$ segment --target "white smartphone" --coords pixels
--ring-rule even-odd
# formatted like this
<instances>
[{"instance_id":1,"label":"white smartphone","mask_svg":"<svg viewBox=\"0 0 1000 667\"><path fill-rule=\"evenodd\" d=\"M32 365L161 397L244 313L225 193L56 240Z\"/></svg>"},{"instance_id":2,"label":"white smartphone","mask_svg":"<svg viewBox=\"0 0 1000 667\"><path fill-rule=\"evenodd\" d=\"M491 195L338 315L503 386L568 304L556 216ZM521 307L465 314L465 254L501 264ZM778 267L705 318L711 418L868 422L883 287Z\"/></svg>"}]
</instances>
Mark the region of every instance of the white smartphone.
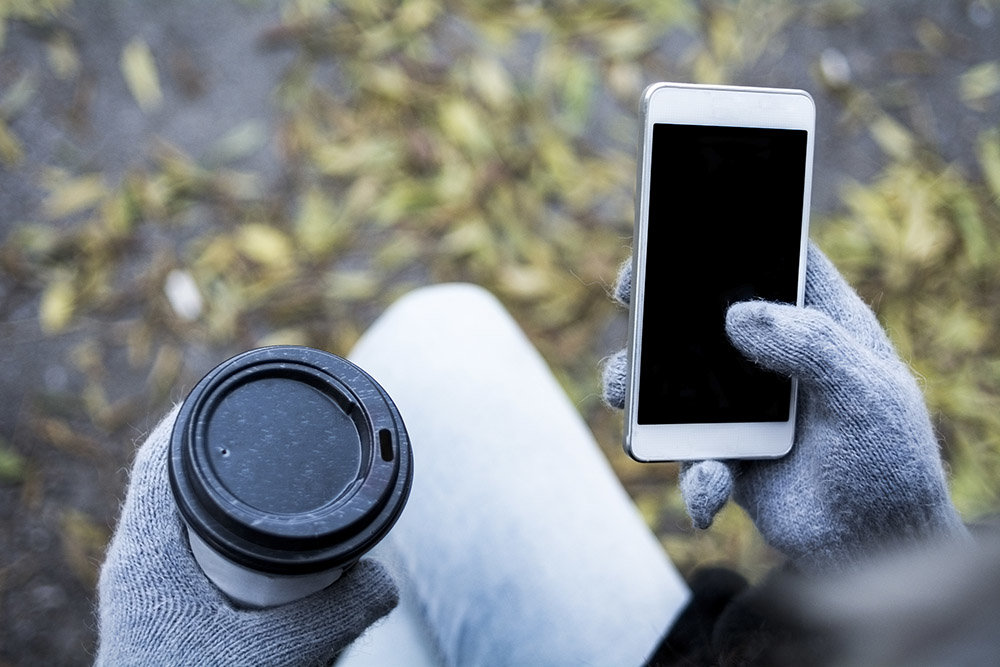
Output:
<instances>
[{"instance_id":1,"label":"white smartphone","mask_svg":"<svg viewBox=\"0 0 1000 667\"><path fill-rule=\"evenodd\" d=\"M815 106L810 94L798 90L660 83L649 86L642 96L631 301L630 305L629 378L626 393L624 450L638 461L653 461L780 457L791 449L795 431L797 384L794 379L767 372L748 360L731 344L725 331L725 314L732 303L757 299L803 305L814 141Z\"/></svg>"}]
</instances>

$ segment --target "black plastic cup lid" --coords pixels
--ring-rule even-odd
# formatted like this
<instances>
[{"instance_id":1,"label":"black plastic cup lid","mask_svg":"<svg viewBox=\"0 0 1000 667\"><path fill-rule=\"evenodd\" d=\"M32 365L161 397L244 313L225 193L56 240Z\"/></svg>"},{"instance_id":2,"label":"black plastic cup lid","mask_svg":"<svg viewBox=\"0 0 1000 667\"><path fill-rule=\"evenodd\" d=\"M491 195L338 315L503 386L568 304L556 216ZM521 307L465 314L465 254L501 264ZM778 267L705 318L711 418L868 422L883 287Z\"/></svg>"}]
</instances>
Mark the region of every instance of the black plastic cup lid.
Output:
<instances>
[{"instance_id":1,"label":"black plastic cup lid","mask_svg":"<svg viewBox=\"0 0 1000 667\"><path fill-rule=\"evenodd\" d=\"M383 538L397 519L407 499L412 477L411 449L401 415L379 383L351 362L320 350L290 345L254 349L220 364L196 385L181 407L171 436L169 464L170 481L179 510L189 527L219 554L250 569L277 574L303 574L348 566Z\"/></svg>"}]
</instances>

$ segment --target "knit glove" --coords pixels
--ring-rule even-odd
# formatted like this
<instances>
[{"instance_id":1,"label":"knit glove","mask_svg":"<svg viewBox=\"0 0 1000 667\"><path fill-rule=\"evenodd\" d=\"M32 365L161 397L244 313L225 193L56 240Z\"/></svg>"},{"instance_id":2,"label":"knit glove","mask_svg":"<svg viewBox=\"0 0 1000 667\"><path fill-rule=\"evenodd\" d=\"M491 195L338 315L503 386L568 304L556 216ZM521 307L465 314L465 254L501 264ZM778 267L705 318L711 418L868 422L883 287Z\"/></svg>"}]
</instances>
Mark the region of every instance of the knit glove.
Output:
<instances>
[{"instance_id":1,"label":"knit glove","mask_svg":"<svg viewBox=\"0 0 1000 667\"><path fill-rule=\"evenodd\" d=\"M283 606L255 610L235 608L200 570L189 549L181 518L175 507L167 473L168 445L176 410L157 427L137 453L119 523L111 542L99 578L99 634L98 665L298 665L327 664L372 623L389 612L398 602L397 588L380 564L362 560L327 589Z\"/></svg>"},{"instance_id":2,"label":"knit glove","mask_svg":"<svg viewBox=\"0 0 1000 667\"><path fill-rule=\"evenodd\" d=\"M939 535L966 534L950 499L938 447L920 389L873 314L816 246L809 245L804 308L760 301L733 304L726 315L726 330L734 346L759 366L800 380L796 439L791 453L778 460L728 461L711 460L681 465L680 486L688 513L697 528L707 528L731 495L748 513L766 541L807 572L843 568L877 549ZM604 400L614 407L623 407L627 366L624 350L604 364ZM631 296L631 269L623 269L614 295L626 304Z\"/></svg>"}]
</instances>

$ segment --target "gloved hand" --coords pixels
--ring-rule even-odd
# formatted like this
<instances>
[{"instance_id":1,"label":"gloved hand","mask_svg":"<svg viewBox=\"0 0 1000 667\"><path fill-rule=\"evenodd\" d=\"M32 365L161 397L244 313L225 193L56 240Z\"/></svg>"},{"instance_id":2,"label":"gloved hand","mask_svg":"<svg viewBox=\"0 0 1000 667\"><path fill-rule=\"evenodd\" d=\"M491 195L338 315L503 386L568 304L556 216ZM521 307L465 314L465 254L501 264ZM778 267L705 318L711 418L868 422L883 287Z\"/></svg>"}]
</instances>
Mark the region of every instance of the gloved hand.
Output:
<instances>
[{"instance_id":1,"label":"gloved hand","mask_svg":"<svg viewBox=\"0 0 1000 667\"><path fill-rule=\"evenodd\" d=\"M99 581L99 636L98 665L254 665L327 664L374 621L388 613L398 601L396 585L380 564L363 560L343 574L331 587L300 600L273 608L252 610L235 608L201 571L189 549L181 519L175 507L167 473L168 446L176 409L157 427L137 453L120 520L108 550Z\"/></svg>"},{"instance_id":2,"label":"gloved hand","mask_svg":"<svg viewBox=\"0 0 1000 667\"><path fill-rule=\"evenodd\" d=\"M920 389L872 313L817 247L809 245L804 308L760 301L734 304L727 313L726 328L731 341L743 354L763 367L799 379L798 423L793 450L782 459L754 461L703 461L681 466L680 486L689 516L697 528L707 528L731 495L748 513L766 541L806 571L843 568L879 548L938 535L965 534L964 527L950 499L938 447ZM604 366L605 402L620 409L624 403L627 364L624 352L617 353ZM631 294L631 270L624 268L614 294L625 303Z\"/></svg>"}]
</instances>

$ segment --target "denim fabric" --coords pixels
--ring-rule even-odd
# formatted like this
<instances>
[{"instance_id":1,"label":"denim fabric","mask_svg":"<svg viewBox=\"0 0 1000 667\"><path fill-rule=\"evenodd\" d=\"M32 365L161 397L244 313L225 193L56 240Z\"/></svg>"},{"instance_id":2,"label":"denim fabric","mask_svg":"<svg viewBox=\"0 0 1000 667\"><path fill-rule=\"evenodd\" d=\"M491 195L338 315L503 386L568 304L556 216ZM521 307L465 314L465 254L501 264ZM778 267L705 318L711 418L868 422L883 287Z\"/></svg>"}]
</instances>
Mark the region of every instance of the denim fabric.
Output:
<instances>
[{"instance_id":1,"label":"denim fabric","mask_svg":"<svg viewBox=\"0 0 1000 667\"><path fill-rule=\"evenodd\" d=\"M410 434L414 457L414 484L408 506L387 540L403 597L399 610L353 645L341 665L386 664L509 665L639 665L655 648L689 597L688 589L629 498L576 409L533 346L496 299L478 287L454 284L421 289L401 299L380 318L358 343L350 358L377 379L396 401Z\"/></svg>"}]
</instances>

